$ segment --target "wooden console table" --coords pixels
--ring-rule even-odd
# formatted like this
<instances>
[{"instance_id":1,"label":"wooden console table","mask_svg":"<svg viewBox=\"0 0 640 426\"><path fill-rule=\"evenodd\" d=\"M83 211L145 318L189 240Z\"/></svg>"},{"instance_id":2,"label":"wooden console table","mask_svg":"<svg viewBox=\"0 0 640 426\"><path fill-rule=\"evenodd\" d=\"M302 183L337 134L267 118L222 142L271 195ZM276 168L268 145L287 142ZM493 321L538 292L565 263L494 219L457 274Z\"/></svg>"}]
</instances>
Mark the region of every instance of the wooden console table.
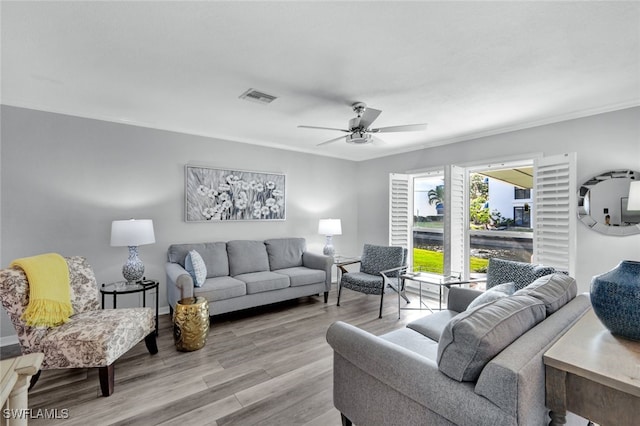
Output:
<instances>
[{"instance_id":1,"label":"wooden console table","mask_svg":"<svg viewBox=\"0 0 640 426\"><path fill-rule=\"evenodd\" d=\"M640 343L612 335L602 324L591 309L545 353L543 357L546 371L546 404L550 411L551 425L565 425L565 415L568 410L603 426L613 425L618 426L637 425L640 418Z\"/></svg>"}]
</instances>

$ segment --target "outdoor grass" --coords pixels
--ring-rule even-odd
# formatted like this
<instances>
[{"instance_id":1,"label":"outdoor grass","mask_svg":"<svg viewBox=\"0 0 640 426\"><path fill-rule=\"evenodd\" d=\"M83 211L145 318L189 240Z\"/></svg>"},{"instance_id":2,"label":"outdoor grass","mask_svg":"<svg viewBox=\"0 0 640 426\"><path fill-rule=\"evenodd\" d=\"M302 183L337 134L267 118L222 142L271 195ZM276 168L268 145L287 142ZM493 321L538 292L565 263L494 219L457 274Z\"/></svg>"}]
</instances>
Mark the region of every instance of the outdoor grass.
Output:
<instances>
[{"instance_id":1,"label":"outdoor grass","mask_svg":"<svg viewBox=\"0 0 640 426\"><path fill-rule=\"evenodd\" d=\"M443 272L444 258L443 253L429 250L414 248L413 253L413 260L414 270L419 270L429 272L442 274ZM479 258L477 257L471 257L470 263L471 271L474 272L486 272L488 264L488 259Z\"/></svg>"}]
</instances>

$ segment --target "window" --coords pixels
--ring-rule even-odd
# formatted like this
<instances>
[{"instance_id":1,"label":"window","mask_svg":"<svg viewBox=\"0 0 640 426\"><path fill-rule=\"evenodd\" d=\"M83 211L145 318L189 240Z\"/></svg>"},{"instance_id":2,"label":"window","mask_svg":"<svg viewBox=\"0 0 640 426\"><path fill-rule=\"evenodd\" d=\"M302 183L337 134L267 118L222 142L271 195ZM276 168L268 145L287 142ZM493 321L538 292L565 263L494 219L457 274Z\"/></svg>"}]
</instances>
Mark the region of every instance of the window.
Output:
<instances>
[{"instance_id":1,"label":"window","mask_svg":"<svg viewBox=\"0 0 640 426\"><path fill-rule=\"evenodd\" d=\"M413 265L415 269L429 272L444 273L444 247L443 242L445 190L444 175L440 172L435 172L430 174L413 176L413 203L414 207L412 237Z\"/></svg>"},{"instance_id":2,"label":"window","mask_svg":"<svg viewBox=\"0 0 640 426\"><path fill-rule=\"evenodd\" d=\"M514 199L530 199L531 197L531 189L529 188L522 188L514 187Z\"/></svg>"},{"instance_id":3,"label":"window","mask_svg":"<svg viewBox=\"0 0 640 426\"><path fill-rule=\"evenodd\" d=\"M409 175L392 174L390 189L390 244L409 248L409 265L415 268L421 266L418 255L424 237L433 238L437 232L442 234L442 267L438 260L435 272L463 274L467 278L471 272L484 272L489 257L500 257L540 263L573 273L575 258L575 215L576 195L573 190L575 186L575 153L540 158L523 162L471 167L447 166L443 172ZM439 244L431 244L428 248L436 252L440 251ZM429 204L429 191L434 201ZM478 194L484 195L484 199L478 199Z\"/></svg>"},{"instance_id":4,"label":"window","mask_svg":"<svg viewBox=\"0 0 640 426\"><path fill-rule=\"evenodd\" d=\"M515 226L519 227L530 228L531 226L530 208L528 204L523 205L525 206L518 207L514 207L514 222Z\"/></svg>"}]
</instances>

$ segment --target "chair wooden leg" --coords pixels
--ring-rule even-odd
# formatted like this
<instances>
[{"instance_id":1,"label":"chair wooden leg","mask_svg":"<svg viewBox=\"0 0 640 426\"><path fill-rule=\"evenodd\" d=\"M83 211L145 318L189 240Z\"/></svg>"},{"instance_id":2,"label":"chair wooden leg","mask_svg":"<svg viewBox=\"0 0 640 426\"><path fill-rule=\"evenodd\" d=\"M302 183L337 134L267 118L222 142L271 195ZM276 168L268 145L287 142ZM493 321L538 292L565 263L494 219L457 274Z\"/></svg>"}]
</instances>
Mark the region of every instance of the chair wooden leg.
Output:
<instances>
[{"instance_id":1,"label":"chair wooden leg","mask_svg":"<svg viewBox=\"0 0 640 426\"><path fill-rule=\"evenodd\" d=\"M105 367L99 367L99 380L102 393L103 396L106 397L110 396L113 392L114 388L114 363L113 363Z\"/></svg>"},{"instance_id":2,"label":"chair wooden leg","mask_svg":"<svg viewBox=\"0 0 640 426\"><path fill-rule=\"evenodd\" d=\"M158 352L157 344L156 339L156 335L155 331L145 337L145 343L148 350L150 354L157 354Z\"/></svg>"},{"instance_id":3,"label":"chair wooden leg","mask_svg":"<svg viewBox=\"0 0 640 426\"><path fill-rule=\"evenodd\" d=\"M31 376L29 385L28 390L29 391L34 387L38 380L42 371L43 370L37 370L39 371L35 374Z\"/></svg>"},{"instance_id":4,"label":"chair wooden leg","mask_svg":"<svg viewBox=\"0 0 640 426\"><path fill-rule=\"evenodd\" d=\"M325 304L328 303L328 298L329 292L327 291L325 292L324 293L324 302Z\"/></svg>"},{"instance_id":5,"label":"chair wooden leg","mask_svg":"<svg viewBox=\"0 0 640 426\"><path fill-rule=\"evenodd\" d=\"M341 417L342 425L345 426L352 426L352 421L345 416L345 415L341 413Z\"/></svg>"},{"instance_id":6,"label":"chair wooden leg","mask_svg":"<svg viewBox=\"0 0 640 426\"><path fill-rule=\"evenodd\" d=\"M383 287L381 294L380 307L379 314L379 318L382 318L383 299L384 293L384 289Z\"/></svg>"},{"instance_id":7,"label":"chair wooden leg","mask_svg":"<svg viewBox=\"0 0 640 426\"><path fill-rule=\"evenodd\" d=\"M340 300L342 288L341 281L338 285L338 291L337 302L337 306L340 306Z\"/></svg>"}]
</instances>

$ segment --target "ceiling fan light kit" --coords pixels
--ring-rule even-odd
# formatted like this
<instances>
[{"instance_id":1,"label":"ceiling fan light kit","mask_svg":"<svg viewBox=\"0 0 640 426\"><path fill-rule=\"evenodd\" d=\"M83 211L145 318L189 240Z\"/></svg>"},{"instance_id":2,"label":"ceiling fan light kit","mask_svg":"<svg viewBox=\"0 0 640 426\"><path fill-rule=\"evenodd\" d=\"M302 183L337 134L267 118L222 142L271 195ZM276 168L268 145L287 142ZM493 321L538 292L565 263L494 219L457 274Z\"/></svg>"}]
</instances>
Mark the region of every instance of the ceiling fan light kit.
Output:
<instances>
[{"instance_id":1,"label":"ceiling fan light kit","mask_svg":"<svg viewBox=\"0 0 640 426\"><path fill-rule=\"evenodd\" d=\"M373 138L371 134L370 133L360 132L355 132L346 136L346 142L352 144L360 145L361 144L365 144L373 142Z\"/></svg>"},{"instance_id":2,"label":"ceiling fan light kit","mask_svg":"<svg viewBox=\"0 0 640 426\"><path fill-rule=\"evenodd\" d=\"M342 129L318 126L312 126L300 125L299 128L304 128L339 131L349 134L344 139L347 143L358 145L368 144L378 140L373 137L372 133L382 133L414 131L422 131L426 129L426 124L418 124L391 126L371 129L370 127L382 111L372 108L367 107L365 103L361 102L352 103L352 108L357 116L349 120L348 129ZM343 139L342 136L321 143L316 146L323 146Z\"/></svg>"}]
</instances>

